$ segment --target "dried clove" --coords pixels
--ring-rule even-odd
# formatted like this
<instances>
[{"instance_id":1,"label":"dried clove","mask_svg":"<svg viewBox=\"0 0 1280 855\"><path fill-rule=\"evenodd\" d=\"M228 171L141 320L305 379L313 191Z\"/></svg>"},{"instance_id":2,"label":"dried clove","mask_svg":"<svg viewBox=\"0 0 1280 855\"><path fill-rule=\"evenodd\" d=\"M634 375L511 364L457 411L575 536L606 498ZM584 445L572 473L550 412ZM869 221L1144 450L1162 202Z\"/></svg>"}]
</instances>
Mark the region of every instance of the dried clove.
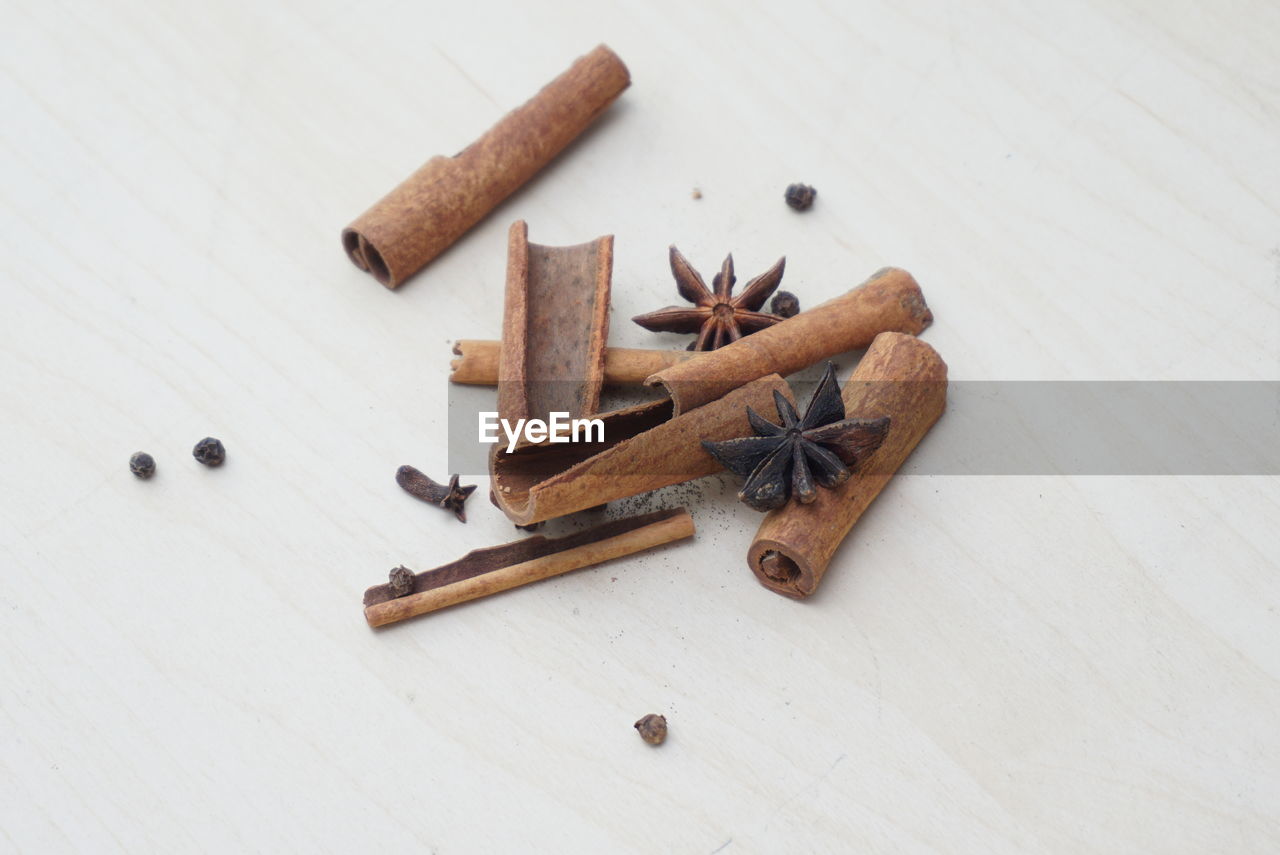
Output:
<instances>
[{"instance_id":1,"label":"dried clove","mask_svg":"<svg viewBox=\"0 0 1280 855\"><path fill-rule=\"evenodd\" d=\"M141 479L149 479L154 475L156 468L155 460L149 453L139 451L132 455L129 462L130 469L133 475Z\"/></svg>"},{"instance_id":2,"label":"dried clove","mask_svg":"<svg viewBox=\"0 0 1280 855\"><path fill-rule=\"evenodd\" d=\"M207 466L214 467L219 466L225 461L226 451L220 440L212 437L206 437L198 442L193 449L193 456L199 462Z\"/></svg>"},{"instance_id":3,"label":"dried clove","mask_svg":"<svg viewBox=\"0 0 1280 855\"><path fill-rule=\"evenodd\" d=\"M667 735L667 722L664 716L655 714L648 714L635 722L634 727L645 742L652 745L659 745L663 743Z\"/></svg>"},{"instance_id":4,"label":"dried clove","mask_svg":"<svg viewBox=\"0 0 1280 855\"><path fill-rule=\"evenodd\" d=\"M392 595L397 598L402 597L412 592L415 584L415 574L402 564L389 572L389 585Z\"/></svg>"},{"instance_id":5,"label":"dried clove","mask_svg":"<svg viewBox=\"0 0 1280 855\"><path fill-rule=\"evenodd\" d=\"M459 486L459 474L452 475L447 486L440 484L412 466L402 465L396 472L396 481L405 491L418 498L453 512L459 521L466 523L464 506L467 499L476 488L476 485Z\"/></svg>"},{"instance_id":6,"label":"dried clove","mask_svg":"<svg viewBox=\"0 0 1280 855\"><path fill-rule=\"evenodd\" d=\"M809 185L801 183L790 184L786 189L784 196L787 205L798 211L808 210L812 205L816 196L816 189Z\"/></svg>"},{"instance_id":7,"label":"dried clove","mask_svg":"<svg viewBox=\"0 0 1280 855\"><path fill-rule=\"evenodd\" d=\"M783 318L788 318L793 317L800 312L800 306L798 298L793 293L786 291L779 291L773 297L770 304L770 312Z\"/></svg>"}]
</instances>

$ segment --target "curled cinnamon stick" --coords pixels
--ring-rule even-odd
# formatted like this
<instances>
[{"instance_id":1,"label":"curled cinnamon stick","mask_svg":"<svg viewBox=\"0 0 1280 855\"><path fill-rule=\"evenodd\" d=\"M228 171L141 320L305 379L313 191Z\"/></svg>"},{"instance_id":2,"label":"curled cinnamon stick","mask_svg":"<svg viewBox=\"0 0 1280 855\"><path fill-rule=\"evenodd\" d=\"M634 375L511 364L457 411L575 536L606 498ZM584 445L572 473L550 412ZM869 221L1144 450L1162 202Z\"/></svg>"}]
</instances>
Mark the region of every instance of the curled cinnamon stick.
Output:
<instances>
[{"instance_id":1,"label":"curled cinnamon stick","mask_svg":"<svg viewBox=\"0 0 1280 855\"><path fill-rule=\"evenodd\" d=\"M661 350L618 348L609 347L604 352L604 384L615 386L640 385L650 376L675 364L697 357L702 354L681 350ZM452 351L457 358L450 361L450 381L457 384L494 386L498 383L498 367L502 345L499 341L463 339L455 342Z\"/></svg>"},{"instance_id":2,"label":"curled cinnamon stick","mask_svg":"<svg viewBox=\"0 0 1280 855\"><path fill-rule=\"evenodd\" d=\"M537 535L503 545L475 550L453 562L399 581L409 592L401 595L390 583L374 586L365 592L364 613L370 626L377 627L506 590L692 536L695 530L692 518L683 507L613 521L576 533L552 539Z\"/></svg>"},{"instance_id":3,"label":"curled cinnamon stick","mask_svg":"<svg viewBox=\"0 0 1280 855\"><path fill-rule=\"evenodd\" d=\"M602 44L576 62L522 106L508 114L475 142L453 157L435 156L343 230L342 243L352 262L392 289L430 262L558 154L615 100L631 82L625 64L607 47Z\"/></svg>"},{"instance_id":4,"label":"curled cinnamon stick","mask_svg":"<svg viewBox=\"0 0 1280 855\"><path fill-rule=\"evenodd\" d=\"M678 414L716 399L729 391L767 374L788 375L839 353L867 347L878 334L889 331L919 335L934 319L914 278L904 270L886 267L857 287L843 295L695 359L661 370L646 380L646 385L661 385L670 394Z\"/></svg>"},{"instance_id":5,"label":"curled cinnamon stick","mask_svg":"<svg viewBox=\"0 0 1280 855\"><path fill-rule=\"evenodd\" d=\"M894 333L879 334L841 391L847 414L854 417L890 417L889 432L878 450L869 457L849 480L833 490L820 490L812 504L790 503L766 515L748 551L748 564L764 586L783 595L799 598L811 595L825 573L832 555L850 530L944 410L948 368L933 348L913 336Z\"/></svg>"},{"instance_id":6,"label":"curled cinnamon stick","mask_svg":"<svg viewBox=\"0 0 1280 855\"><path fill-rule=\"evenodd\" d=\"M748 384L711 403L672 418L672 403L666 399L600 415L604 428L604 442L525 445L509 453L496 444L489 459L493 501L517 525L528 525L718 472L722 466L702 447L701 440L725 440L749 432L746 407L759 411L773 405L774 391L792 397L786 382L774 374Z\"/></svg>"}]
</instances>

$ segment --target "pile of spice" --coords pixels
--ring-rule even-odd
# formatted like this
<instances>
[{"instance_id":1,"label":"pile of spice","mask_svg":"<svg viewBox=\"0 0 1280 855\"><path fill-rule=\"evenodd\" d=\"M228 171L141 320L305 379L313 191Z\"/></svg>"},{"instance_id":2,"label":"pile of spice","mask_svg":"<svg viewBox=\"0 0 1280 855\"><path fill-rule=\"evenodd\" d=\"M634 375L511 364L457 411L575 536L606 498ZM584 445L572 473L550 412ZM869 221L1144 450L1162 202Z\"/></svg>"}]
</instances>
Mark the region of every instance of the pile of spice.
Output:
<instances>
[{"instance_id":1,"label":"pile of spice","mask_svg":"<svg viewBox=\"0 0 1280 855\"><path fill-rule=\"evenodd\" d=\"M813 594L839 544L945 408L946 365L932 348L917 338L934 320L917 282L904 270L885 267L845 294L802 312L796 295L780 290L785 257L738 289L732 255L727 256L709 285L674 245L667 252L678 295L685 301L632 319L650 331L693 336L682 350L608 348L613 236L569 246L532 244L523 220L509 228L501 340L456 342L451 381L497 387L497 416L508 423L548 419L551 413L601 420L608 441L565 444L532 441L493 448L488 460L492 503L518 527L526 530L550 520L728 469L744 479L739 499L765 515L746 552L748 566L766 588L797 599ZM398 287L516 190L588 126L631 82L625 64L602 44L455 157L434 157L343 231L342 245L353 262L389 288ZM613 520L557 539L537 535L471 552L445 565L416 573L402 566L364 594L365 617L375 627L689 537L695 524L685 507ZM475 487L441 483L408 465L395 476L403 489L466 520L464 504ZM622 409L599 412L603 385L646 385L663 393L659 399ZM826 373L802 410L784 376L827 362ZM842 387L830 357L861 348L867 353ZM650 714L635 724L643 739L656 745L666 737L665 718ZM785 190L786 203L797 211L810 209L817 191L796 183Z\"/></svg>"}]
</instances>

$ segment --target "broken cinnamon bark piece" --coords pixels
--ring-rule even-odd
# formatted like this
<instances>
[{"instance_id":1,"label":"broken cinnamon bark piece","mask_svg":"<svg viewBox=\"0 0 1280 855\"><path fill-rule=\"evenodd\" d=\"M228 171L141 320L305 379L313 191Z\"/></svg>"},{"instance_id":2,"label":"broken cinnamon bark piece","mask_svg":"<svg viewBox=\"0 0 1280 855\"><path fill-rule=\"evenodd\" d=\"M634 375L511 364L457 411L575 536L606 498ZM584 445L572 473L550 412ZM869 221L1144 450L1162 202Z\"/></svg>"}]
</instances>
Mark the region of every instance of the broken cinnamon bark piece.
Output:
<instances>
[{"instance_id":1,"label":"broken cinnamon bark piece","mask_svg":"<svg viewBox=\"0 0 1280 855\"><path fill-rule=\"evenodd\" d=\"M515 523L524 526L721 471L721 464L701 446L703 440L718 441L740 436L749 429L748 408L758 410L773 404L775 392L791 399L790 389L782 378L772 374L736 389L722 398L672 418L673 402L664 399L602 415L604 441L595 442L522 444L509 452L496 444L490 456L490 473L495 504Z\"/></svg>"},{"instance_id":2,"label":"broken cinnamon bark piece","mask_svg":"<svg viewBox=\"0 0 1280 855\"><path fill-rule=\"evenodd\" d=\"M370 626L377 627L520 586L692 536L694 532L693 520L685 508L676 508L612 521L555 539L537 535L502 545L474 550L461 558L437 568L414 575L410 586L401 579L399 588L390 582L369 588L364 595L364 614Z\"/></svg>"},{"instance_id":3,"label":"broken cinnamon bark piece","mask_svg":"<svg viewBox=\"0 0 1280 855\"><path fill-rule=\"evenodd\" d=\"M527 223L518 220L509 228L508 261L499 374L498 415L514 424L518 419L547 419L551 412L565 412L570 419L596 413L603 381L612 267L613 236L574 246L554 247L529 243Z\"/></svg>"}]
</instances>

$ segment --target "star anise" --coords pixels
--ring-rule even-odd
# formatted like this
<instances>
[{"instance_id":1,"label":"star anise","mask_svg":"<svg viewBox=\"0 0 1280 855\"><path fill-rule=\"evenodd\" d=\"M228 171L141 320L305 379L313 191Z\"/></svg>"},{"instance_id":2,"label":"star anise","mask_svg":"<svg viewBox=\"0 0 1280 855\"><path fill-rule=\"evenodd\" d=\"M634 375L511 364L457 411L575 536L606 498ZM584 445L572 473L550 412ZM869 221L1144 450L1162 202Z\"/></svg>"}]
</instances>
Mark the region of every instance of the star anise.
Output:
<instances>
[{"instance_id":1,"label":"star anise","mask_svg":"<svg viewBox=\"0 0 1280 855\"><path fill-rule=\"evenodd\" d=\"M781 424L774 424L747 407L748 421L757 435L718 442L702 441L703 447L727 468L747 479L737 497L749 506L761 512L783 506L793 494L801 503L811 503L817 496L816 487L834 488L848 479L854 466L880 446L889 429L890 418L845 418L845 408L835 377L834 364L829 364L802 417L785 397L775 390L774 397Z\"/></svg>"},{"instance_id":2,"label":"star anise","mask_svg":"<svg viewBox=\"0 0 1280 855\"><path fill-rule=\"evenodd\" d=\"M785 256L763 274L750 280L738 296L732 296L735 279L732 255L727 256L720 271L713 279L713 290L709 290L701 277L674 245L669 249L670 264L680 295L692 303L693 307L670 306L647 314L636 316L632 320L648 330L658 332L698 333L697 339L689 345L689 350L704 351L715 350L746 335L784 320L780 315L759 311L780 283L784 272Z\"/></svg>"}]
</instances>

